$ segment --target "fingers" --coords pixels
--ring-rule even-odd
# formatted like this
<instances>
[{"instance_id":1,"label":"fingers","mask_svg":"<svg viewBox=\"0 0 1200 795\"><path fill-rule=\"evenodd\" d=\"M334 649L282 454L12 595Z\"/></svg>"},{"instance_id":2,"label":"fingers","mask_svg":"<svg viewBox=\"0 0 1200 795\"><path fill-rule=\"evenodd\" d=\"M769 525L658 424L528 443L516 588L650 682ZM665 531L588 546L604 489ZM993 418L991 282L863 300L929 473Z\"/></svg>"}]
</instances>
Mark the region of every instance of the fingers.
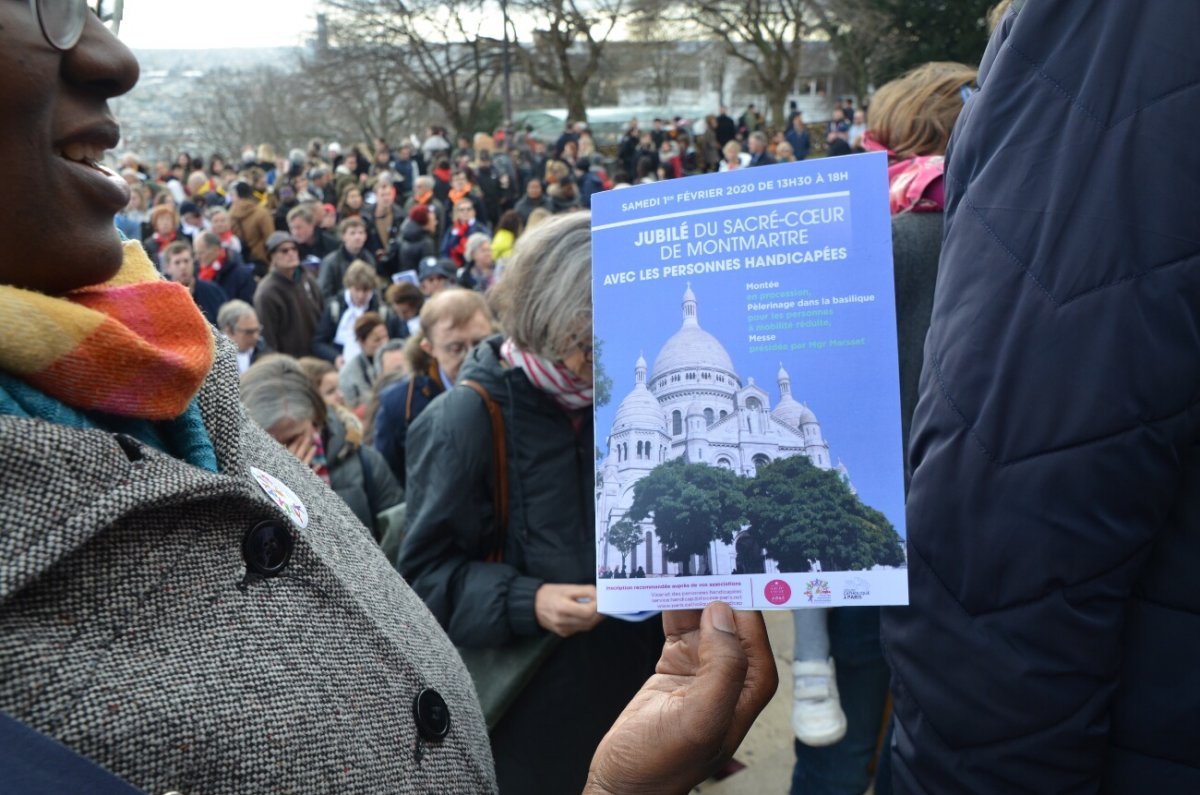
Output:
<instances>
[{"instance_id":1,"label":"fingers","mask_svg":"<svg viewBox=\"0 0 1200 795\"><path fill-rule=\"evenodd\" d=\"M713 719L722 719L726 716L732 717L735 705L738 701L749 666L746 650L736 632L736 619L731 608L725 602L712 602L702 612L698 650L698 667L692 693Z\"/></svg>"},{"instance_id":2,"label":"fingers","mask_svg":"<svg viewBox=\"0 0 1200 795\"><path fill-rule=\"evenodd\" d=\"M747 667L742 690L735 712L730 734L738 739L730 752L736 749L758 715L775 694L779 682L777 666L763 618L760 612L738 612L733 614L737 627L737 634L747 661Z\"/></svg>"},{"instance_id":3,"label":"fingers","mask_svg":"<svg viewBox=\"0 0 1200 795\"><path fill-rule=\"evenodd\" d=\"M664 633L668 639L684 635L700 629L702 610L680 610L676 611L663 611L663 625Z\"/></svg>"},{"instance_id":4,"label":"fingers","mask_svg":"<svg viewBox=\"0 0 1200 795\"><path fill-rule=\"evenodd\" d=\"M558 586L562 594L570 599L577 600L587 599L594 604L596 599L596 589L595 585L578 584L563 584Z\"/></svg>"},{"instance_id":5,"label":"fingers","mask_svg":"<svg viewBox=\"0 0 1200 795\"><path fill-rule=\"evenodd\" d=\"M287 450L298 459L306 466L310 465L315 453L315 446L312 438L306 435L303 435L296 438L287 445Z\"/></svg>"},{"instance_id":6,"label":"fingers","mask_svg":"<svg viewBox=\"0 0 1200 795\"><path fill-rule=\"evenodd\" d=\"M561 584L542 584L535 595L535 616L540 626L562 637L567 637L575 633L592 629L602 618L597 612L594 585Z\"/></svg>"}]
</instances>

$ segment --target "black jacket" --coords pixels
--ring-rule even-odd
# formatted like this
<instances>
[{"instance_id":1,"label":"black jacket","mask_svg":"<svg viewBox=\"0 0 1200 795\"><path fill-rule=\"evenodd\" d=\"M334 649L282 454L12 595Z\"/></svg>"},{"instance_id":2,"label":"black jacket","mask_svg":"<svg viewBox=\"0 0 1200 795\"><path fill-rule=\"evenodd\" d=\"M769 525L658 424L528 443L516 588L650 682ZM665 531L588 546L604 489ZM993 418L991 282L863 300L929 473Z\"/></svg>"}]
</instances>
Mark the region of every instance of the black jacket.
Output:
<instances>
[{"instance_id":1,"label":"black jacket","mask_svg":"<svg viewBox=\"0 0 1200 795\"><path fill-rule=\"evenodd\" d=\"M257 286L252 267L243 264L240 258L234 252L226 252L227 261L223 267L217 272L213 281L223 290L228 300L239 299L252 304Z\"/></svg>"},{"instance_id":2,"label":"black jacket","mask_svg":"<svg viewBox=\"0 0 1200 795\"><path fill-rule=\"evenodd\" d=\"M882 639L893 669L896 725L892 772L898 793L1105 792L1200 792L1200 691L1194 674L1200 655L1200 392L1200 269L1199 265L1200 153L1182 120L1200 116L1199 4L1085 2L1071 5L1030 1L995 34L981 65L980 90L967 101L950 144L946 177L946 229L909 453L913 474L906 508L911 607L885 610ZM1049 107L1056 109L1053 133L1040 134Z\"/></svg>"},{"instance_id":3,"label":"black jacket","mask_svg":"<svg viewBox=\"0 0 1200 795\"><path fill-rule=\"evenodd\" d=\"M417 269L421 260L426 257L436 255L437 249L434 239L425 229L410 218L406 218L400 228L399 271L412 271Z\"/></svg>"},{"instance_id":4,"label":"black jacket","mask_svg":"<svg viewBox=\"0 0 1200 795\"><path fill-rule=\"evenodd\" d=\"M496 646L540 632L533 612L534 594L542 582L593 582L595 573L592 417L588 415L577 433L569 417L551 398L531 385L521 370L501 366L498 350L502 339L495 336L471 351L458 377L478 381L503 409L506 425L511 510L504 563L483 563L484 551L494 531L491 483L493 458L489 420L480 396L461 386L435 399L408 429L408 535L401 553L400 570L458 644L474 646Z\"/></svg>"},{"instance_id":5,"label":"black jacket","mask_svg":"<svg viewBox=\"0 0 1200 795\"><path fill-rule=\"evenodd\" d=\"M331 411L327 417L324 439L331 487L363 524L379 540L375 519L378 514L403 502L405 492L396 482L381 455L348 432L345 424L336 411Z\"/></svg>"},{"instance_id":6,"label":"black jacket","mask_svg":"<svg viewBox=\"0 0 1200 795\"><path fill-rule=\"evenodd\" d=\"M338 246L337 250L325 256L322 261L319 270L318 281L323 295L327 300L344 291L343 280L350 265L356 260L361 260L372 267L376 267L375 257L365 244L357 255L351 256L343 244Z\"/></svg>"}]
</instances>

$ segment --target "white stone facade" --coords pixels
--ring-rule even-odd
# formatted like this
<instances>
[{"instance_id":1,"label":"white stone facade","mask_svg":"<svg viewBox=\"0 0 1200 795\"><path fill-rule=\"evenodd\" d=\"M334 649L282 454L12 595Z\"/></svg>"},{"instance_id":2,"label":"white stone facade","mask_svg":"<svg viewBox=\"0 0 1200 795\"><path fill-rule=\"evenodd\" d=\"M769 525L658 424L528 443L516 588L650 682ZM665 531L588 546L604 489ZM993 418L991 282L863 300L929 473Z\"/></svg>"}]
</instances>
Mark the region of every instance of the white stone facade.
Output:
<instances>
[{"instance_id":1,"label":"white stone facade","mask_svg":"<svg viewBox=\"0 0 1200 795\"><path fill-rule=\"evenodd\" d=\"M688 460L730 469L744 476L754 476L759 466L778 459L804 454L819 468L831 469L830 452L814 412L793 397L790 376L781 364L777 375L778 399L772 408L770 394L749 377L744 384L722 344L699 325L697 298L689 286L682 300L682 326L663 346L648 373L645 359L640 356L635 364L635 385L618 407L608 439L608 454L599 464L597 482L598 538L603 539L608 527L624 517L632 502L634 484L656 466L668 460L686 456ZM626 561L629 575L642 567L648 577L679 574L680 563L667 562L651 521L642 522L645 538ZM735 544L712 543L707 555L692 561L692 574L731 574L736 566ZM617 570L621 565L621 553L600 539L597 559L602 569ZM772 560L762 561L766 572L778 571Z\"/></svg>"}]
</instances>

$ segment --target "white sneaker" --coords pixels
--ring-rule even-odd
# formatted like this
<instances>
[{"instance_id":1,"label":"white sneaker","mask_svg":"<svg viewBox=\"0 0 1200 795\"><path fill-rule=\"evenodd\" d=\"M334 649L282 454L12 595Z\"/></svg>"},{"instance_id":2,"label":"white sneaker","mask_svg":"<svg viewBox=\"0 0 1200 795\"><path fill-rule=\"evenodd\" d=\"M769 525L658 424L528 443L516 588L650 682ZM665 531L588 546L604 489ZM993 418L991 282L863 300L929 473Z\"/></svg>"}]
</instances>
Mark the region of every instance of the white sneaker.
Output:
<instances>
[{"instance_id":1,"label":"white sneaker","mask_svg":"<svg viewBox=\"0 0 1200 795\"><path fill-rule=\"evenodd\" d=\"M813 747L827 746L837 742L846 734L847 722L840 704L833 659L826 662L818 661L793 662L793 674L795 683L792 722L795 735L800 742Z\"/></svg>"}]
</instances>

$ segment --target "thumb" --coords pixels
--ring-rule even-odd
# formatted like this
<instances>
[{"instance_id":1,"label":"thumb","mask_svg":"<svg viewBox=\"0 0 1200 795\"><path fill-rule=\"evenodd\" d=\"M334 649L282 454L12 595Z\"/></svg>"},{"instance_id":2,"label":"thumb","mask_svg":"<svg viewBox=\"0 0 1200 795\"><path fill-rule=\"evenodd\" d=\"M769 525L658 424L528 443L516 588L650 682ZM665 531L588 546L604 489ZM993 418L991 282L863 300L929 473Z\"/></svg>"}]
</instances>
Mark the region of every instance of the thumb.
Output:
<instances>
[{"instance_id":1,"label":"thumb","mask_svg":"<svg viewBox=\"0 0 1200 795\"><path fill-rule=\"evenodd\" d=\"M697 720L706 740L714 742L718 751L723 744L734 716L734 712L740 697L748 670L748 659L736 631L736 624L732 609L725 602L713 602L704 609L701 618L698 658L699 665L689 693L690 708L694 710L693 719Z\"/></svg>"}]
</instances>

